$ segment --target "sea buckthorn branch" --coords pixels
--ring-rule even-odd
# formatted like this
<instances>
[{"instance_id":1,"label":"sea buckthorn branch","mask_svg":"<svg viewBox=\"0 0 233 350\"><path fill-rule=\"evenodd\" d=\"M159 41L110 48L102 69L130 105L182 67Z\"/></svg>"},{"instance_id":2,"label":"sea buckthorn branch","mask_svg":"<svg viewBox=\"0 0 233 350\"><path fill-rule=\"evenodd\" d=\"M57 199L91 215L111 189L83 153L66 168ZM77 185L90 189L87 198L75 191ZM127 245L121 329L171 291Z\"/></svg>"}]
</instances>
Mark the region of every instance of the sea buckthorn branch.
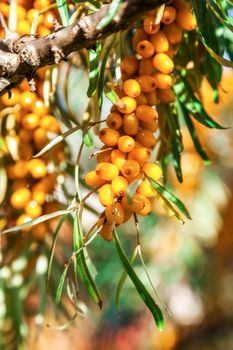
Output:
<instances>
[{"instance_id":1,"label":"sea buckthorn branch","mask_svg":"<svg viewBox=\"0 0 233 350\"><path fill-rule=\"evenodd\" d=\"M27 78L32 89L33 89L33 77L36 70L47 65L57 64L66 58L71 53L86 48L88 49L95 46L97 40L101 40L114 33L132 27L132 24L141 19L146 12L162 4L170 2L167 0L124 0L120 6L117 14L113 20L107 26L102 29L98 30L97 26L103 17L107 15L111 4L104 5L96 12L80 19L69 26L56 28L52 33L44 37L40 38L33 36L21 36L16 33L10 33L6 28L2 20L2 24L5 28L5 38L0 40L0 96L22 82L25 77Z\"/></svg>"}]
</instances>

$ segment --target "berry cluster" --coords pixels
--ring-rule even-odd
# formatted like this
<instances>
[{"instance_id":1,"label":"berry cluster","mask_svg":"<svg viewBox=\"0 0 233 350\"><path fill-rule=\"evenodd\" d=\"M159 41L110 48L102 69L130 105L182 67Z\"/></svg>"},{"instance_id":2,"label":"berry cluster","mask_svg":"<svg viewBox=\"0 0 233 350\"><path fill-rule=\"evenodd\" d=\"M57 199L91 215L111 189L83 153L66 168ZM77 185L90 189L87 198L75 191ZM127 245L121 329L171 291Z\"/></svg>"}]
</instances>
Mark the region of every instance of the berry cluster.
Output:
<instances>
[{"instance_id":1,"label":"berry cluster","mask_svg":"<svg viewBox=\"0 0 233 350\"><path fill-rule=\"evenodd\" d=\"M5 141L10 153L6 159L7 164L8 186L11 193L9 198L10 210L6 221L11 225L19 225L36 218L44 214L52 212L58 209L58 205L53 195L56 184L57 175L60 170L56 170L57 166L65 159L65 155L63 145L59 144L49 154L33 159L32 157L37 153L56 135L60 133L60 127L55 117L51 115L43 100L43 83L45 76L45 69L42 69L37 72L36 83L36 93L29 92L28 81L25 79L19 88L13 88L11 91L11 98L9 99L7 93L0 98L1 109L8 108L9 112L8 120L11 120L11 124L7 129L5 137ZM30 16L31 11L38 11L40 9L39 2L35 1L35 9L26 12L27 7L22 0L17 7L17 14L19 18L18 26L23 21L27 21L24 15ZM33 236L37 239L43 239L48 230L47 224L41 223L31 228L24 229L24 231L31 231ZM4 3L0 3L0 10L4 13L5 17L9 16L9 5ZM29 30L27 26L25 26L22 34L28 34ZM44 20L43 24L48 30L52 28ZM47 1L45 5L49 5L51 1ZM31 25L29 20L28 25Z\"/></svg>"},{"instance_id":2,"label":"berry cluster","mask_svg":"<svg viewBox=\"0 0 233 350\"><path fill-rule=\"evenodd\" d=\"M177 44L181 43L183 30L193 30L197 24L191 12L190 5L185 0L175 0L171 5L165 6L162 16L158 20L156 11L151 11L146 17L143 24L143 28L137 28L133 38L133 46L136 54L124 58L121 63L122 85L117 84L112 87L119 97L117 103L111 108L111 112L106 121L107 126L99 131L99 138L104 144L103 148L98 152L96 169L88 173L85 178L86 184L97 189L100 202L105 208L105 214L100 221L102 227L100 236L109 241L112 237L113 224L119 225L127 221L133 213L139 214L144 216L149 214L152 209L152 200L157 194L147 179L146 175L158 182L162 175L162 170L158 165L150 161L151 153L157 142L154 134L158 129L158 114L155 106L161 102L168 103L174 101L175 97L172 87L175 78L171 75L174 68L173 56L177 48ZM126 195L126 189L131 182L141 178L142 180L130 204Z\"/></svg>"}]
</instances>

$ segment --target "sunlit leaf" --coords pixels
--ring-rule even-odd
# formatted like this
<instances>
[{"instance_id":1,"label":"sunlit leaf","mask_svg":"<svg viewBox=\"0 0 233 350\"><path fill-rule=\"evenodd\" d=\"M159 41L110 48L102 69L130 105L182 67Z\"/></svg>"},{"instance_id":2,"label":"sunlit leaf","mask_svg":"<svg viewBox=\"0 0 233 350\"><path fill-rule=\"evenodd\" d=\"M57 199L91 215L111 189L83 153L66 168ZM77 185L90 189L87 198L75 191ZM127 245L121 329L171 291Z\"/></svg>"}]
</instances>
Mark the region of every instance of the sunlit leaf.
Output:
<instances>
[{"instance_id":1,"label":"sunlit leaf","mask_svg":"<svg viewBox=\"0 0 233 350\"><path fill-rule=\"evenodd\" d=\"M96 28L97 30L101 30L109 24L114 18L116 16L119 9L120 5L123 1L124 0L112 0L111 4L110 4L108 12L100 21L97 25Z\"/></svg>"},{"instance_id":2,"label":"sunlit leaf","mask_svg":"<svg viewBox=\"0 0 233 350\"><path fill-rule=\"evenodd\" d=\"M85 130L83 133L83 141L85 145L89 148L93 148L94 146L93 136L92 135L90 131L89 130Z\"/></svg>"},{"instance_id":3,"label":"sunlit leaf","mask_svg":"<svg viewBox=\"0 0 233 350\"><path fill-rule=\"evenodd\" d=\"M56 0L56 2L60 16L61 16L63 26L68 26L69 24L69 16L66 0Z\"/></svg>"}]
</instances>

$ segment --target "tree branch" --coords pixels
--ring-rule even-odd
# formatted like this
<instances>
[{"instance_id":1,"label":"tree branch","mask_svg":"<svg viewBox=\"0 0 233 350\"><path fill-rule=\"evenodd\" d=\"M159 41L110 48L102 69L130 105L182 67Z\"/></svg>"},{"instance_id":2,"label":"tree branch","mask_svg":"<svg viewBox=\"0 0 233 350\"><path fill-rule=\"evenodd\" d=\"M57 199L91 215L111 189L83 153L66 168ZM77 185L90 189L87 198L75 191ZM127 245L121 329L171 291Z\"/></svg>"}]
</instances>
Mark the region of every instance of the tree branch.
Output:
<instances>
[{"instance_id":1,"label":"tree branch","mask_svg":"<svg viewBox=\"0 0 233 350\"><path fill-rule=\"evenodd\" d=\"M138 22L147 11L155 8L160 5L169 2L169 0L125 0L121 5L117 14L113 21L101 30L97 30L96 28L101 19L108 13L110 4L103 5L98 11L90 15L86 16L75 22L71 26L57 28L52 33L45 37L39 38L32 36L24 36L20 37L17 33L11 33L5 29L5 38L0 41L0 95L2 95L13 87L17 86L26 77L33 87L32 80L36 70L44 66L56 64L63 60L71 53L82 49L93 47L97 40L103 39L112 34L131 27L133 23ZM2 16L0 19L2 21Z\"/></svg>"}]
</instances>

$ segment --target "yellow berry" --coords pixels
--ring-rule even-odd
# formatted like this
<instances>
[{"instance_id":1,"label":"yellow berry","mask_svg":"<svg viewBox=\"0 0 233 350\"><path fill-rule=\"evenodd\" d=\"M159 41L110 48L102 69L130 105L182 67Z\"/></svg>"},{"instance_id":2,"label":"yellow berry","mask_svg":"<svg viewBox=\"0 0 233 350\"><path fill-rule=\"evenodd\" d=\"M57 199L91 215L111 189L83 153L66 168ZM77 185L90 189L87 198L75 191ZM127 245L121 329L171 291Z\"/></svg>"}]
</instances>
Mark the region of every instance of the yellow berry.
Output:
<instances>
[{"instance_id":1,"label":"yellow berry","mask_svg":"<svg viewBox=\"0 0 233 350\"><path fill-rule=\"evenodd\" d=\"M112 181L111 185L113 194L119 196L123 196L125 194L127 186L128 186L128 182L126 178L122 176L116 176Z\"/></svg>"},{"instance_id":2,"label":"yellow berry","mask_svg":"<svg viewBox=\"0 0 233 350\"><path fill-rule=\"evenodd\" d=\"M103 163L98 163L95 170L97 175L98 176L103 180L110 181L119 174L119 170L116 165L112 164L113 163L101 162Z\"/></svg>"},{"instance_id":3,"label":"yellow berry","mask_svg":"<svg viewBox=\"0 0 233 350\"><path fill-rule=\"evenodd\" d=\"M110 184L104 184L98 191L100 203L104 206L111 205L113 204L113 194L112 189Z\"/></svg>"}]
</instances>

